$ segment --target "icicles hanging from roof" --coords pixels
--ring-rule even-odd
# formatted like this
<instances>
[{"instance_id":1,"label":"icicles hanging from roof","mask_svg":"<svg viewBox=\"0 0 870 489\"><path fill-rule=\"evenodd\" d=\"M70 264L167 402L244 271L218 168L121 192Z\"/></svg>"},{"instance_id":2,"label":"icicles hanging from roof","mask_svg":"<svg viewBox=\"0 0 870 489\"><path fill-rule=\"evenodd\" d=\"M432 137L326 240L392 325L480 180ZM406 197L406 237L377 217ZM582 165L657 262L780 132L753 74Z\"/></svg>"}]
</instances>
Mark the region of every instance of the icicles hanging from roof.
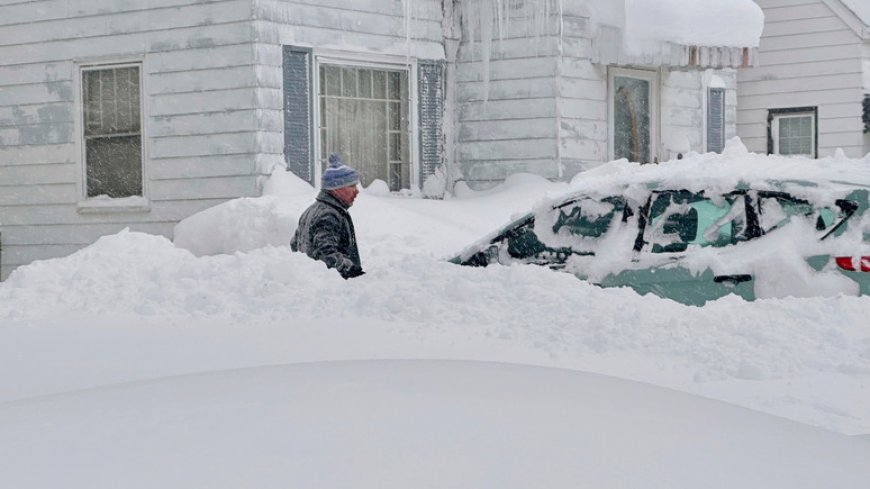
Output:
<instances>
[{"instance_id":1,"label":"icicles hanging from roof","mask_svg":"<svg viewBox=\"0 0 870 489\"><path fill-rule=\"evenodd\" d=\"M490 66L493 53L493 41L500 43L511 37L528 37L538 48L542 38L553 33L555 23L561 23L561 0L456 0L460 3L462 31L463 38L473 44L478 42L477 49L472 48L472 53L479 52L479 60L482 64L482 79L484 86L484 100L488 99L490 76ZM561 27L557 32L561 34Z\"/></svg>"}]
</instances>

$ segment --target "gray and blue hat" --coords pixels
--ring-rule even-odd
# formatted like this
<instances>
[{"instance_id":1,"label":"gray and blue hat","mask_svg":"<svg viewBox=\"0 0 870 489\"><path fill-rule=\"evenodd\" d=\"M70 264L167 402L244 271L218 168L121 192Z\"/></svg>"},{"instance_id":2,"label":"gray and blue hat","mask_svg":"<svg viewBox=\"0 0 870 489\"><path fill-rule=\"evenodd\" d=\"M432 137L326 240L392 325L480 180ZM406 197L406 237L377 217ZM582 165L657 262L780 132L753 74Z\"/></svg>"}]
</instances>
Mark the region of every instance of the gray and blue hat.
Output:
<instances>
[{"instance_id":1,"label":"gray and blue hat","mask_svg":"<svg viewBox=\"0 0 870 489\"><path fill-rule=\"evenodd\" d=\"M322 190L334 190L360 183L359 173L352 168L343 164L341 158L336 153L331 153L328 159L329 165L322 175L321 186Z\"/></svg>"}]
</instances>

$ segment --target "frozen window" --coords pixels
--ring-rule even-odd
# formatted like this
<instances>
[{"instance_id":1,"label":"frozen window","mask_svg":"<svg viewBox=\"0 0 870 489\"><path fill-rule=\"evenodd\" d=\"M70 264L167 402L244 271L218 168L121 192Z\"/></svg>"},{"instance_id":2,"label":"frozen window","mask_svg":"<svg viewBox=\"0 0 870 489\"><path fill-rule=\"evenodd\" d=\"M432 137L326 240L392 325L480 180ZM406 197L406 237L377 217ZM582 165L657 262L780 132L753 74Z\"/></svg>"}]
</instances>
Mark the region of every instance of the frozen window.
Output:
<instances>
[{"instance_id":1,"label":"frozen window","mask_svg":"<svg viewBox=\"0 0 870 489\"><path fill-rule=\"evenodd\" d=\"M624 158L634 162L649 163L653 161L654 118L653 109L654 79L652 75L640 75L636 76L615 74L611 78L612 132L613 155L615 159Z\"/></svg>"},{"instance_id":2,"label":"frozen window","mask_svg":"<svg viewBox=\"0 0 870 489\"><path fill-rule=\"evenodd\" d=\"M326 159L330 153L338 153L350 165L359 171L363 185L368 185L377 178L386 182L392 191L410 187L409 107L409 77L407 71L362 67L321 64L319 68L320 138L320 151L321 165L326 165Z\"/></svg>"},{"instance_id":3,"label":"frozen window","mask_svg":"<svg viewBox=\"0 0 870 489\"><path fill-rule=\"evenodd\" d=\"M141 196L143 192L142 149L140 97L140 67L136 65L92 68L82 70L83 110L83 119L86 171L86 196L93 197L104 195L113 198Z\"/></svg>"},{"instance_id":4,"label":"frozen window","mask_svg":"<svg viewBox=\"0 0 870 489\"><path fill-rule=\"evenodd\" d=\"M750 239L746 235L746 216L744 195L730 195L713 199L701 194L692 193L685 191L668 191L654 194L650 202L647 224L644 230L644 241L651 245L650 251L654 253L669 253L685 251L689 246L720 247L731 245L743 240Z\"/></svg>"},{"instance_id":5,"label":"frozen window","mask_svg":"<svg viewBox=\"0 0 870 489\"><path fill-rule=\"evenodd\" d=\"M791 110L777 110L771 111L770 119L771 127L771 153L785 155L800 155L814 158L816 154L816 118L815 109L795 111Z\"/></svg>"}]
</instances>

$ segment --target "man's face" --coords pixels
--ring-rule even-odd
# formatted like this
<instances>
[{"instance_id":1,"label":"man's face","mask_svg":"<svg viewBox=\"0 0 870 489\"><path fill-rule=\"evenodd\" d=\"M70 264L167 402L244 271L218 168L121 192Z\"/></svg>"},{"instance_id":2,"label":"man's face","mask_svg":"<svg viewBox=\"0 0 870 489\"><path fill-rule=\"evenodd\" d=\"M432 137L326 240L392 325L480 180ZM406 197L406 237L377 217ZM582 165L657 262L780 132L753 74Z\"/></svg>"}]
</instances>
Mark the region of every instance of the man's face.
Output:
<instances>
[{"instance_id":1,"label":"man's face","mask_svg":"<svg viewBox=\"0 0 870 489\"><path fill-rule=\"evenodd\" d=\"M357 185L353 185L333 190L332 192L334 196L342 202L348 207L352 206L356 197L358 196L359 190Z\"/></svg>"}]
</instances>

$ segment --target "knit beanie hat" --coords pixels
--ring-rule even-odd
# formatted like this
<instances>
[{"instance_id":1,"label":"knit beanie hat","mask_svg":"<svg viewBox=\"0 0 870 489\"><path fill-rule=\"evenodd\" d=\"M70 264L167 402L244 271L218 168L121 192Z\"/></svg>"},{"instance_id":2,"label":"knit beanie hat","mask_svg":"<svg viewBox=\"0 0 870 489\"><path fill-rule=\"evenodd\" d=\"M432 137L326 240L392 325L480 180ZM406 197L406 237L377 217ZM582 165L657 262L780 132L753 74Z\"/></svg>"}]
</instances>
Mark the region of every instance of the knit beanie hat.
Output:
<instances>
[{"instance_id":1,"label":"knit beanie hat","mask_svg":"<svg viewBox=\"0 0 870 489\"><path fill-rule=\"evenodd\" d=\"M322 177L321 184L321 188L325 190L333 190L357 184L360 180L358 172L352 168L343 164L341 158L336 153L331 153L328 159L329 164Z\"/></svg>"}]
</instances>

